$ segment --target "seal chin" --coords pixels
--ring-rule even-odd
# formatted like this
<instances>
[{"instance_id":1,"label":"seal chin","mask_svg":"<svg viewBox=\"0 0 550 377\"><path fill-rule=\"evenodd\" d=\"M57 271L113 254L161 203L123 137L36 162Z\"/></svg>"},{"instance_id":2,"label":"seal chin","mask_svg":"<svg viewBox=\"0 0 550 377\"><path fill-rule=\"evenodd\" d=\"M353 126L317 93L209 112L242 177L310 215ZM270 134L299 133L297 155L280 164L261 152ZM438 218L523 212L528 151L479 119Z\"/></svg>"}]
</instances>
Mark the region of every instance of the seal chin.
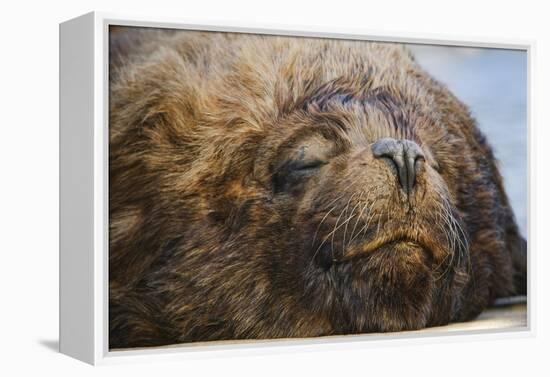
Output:
<instances>
[{"instance_id":1,"label":"seal chin","mask_svg":"<svg viewBox=\"0 0 550 377\"><path fill-rule=\"evenodd\" d=\"M351 259L342 260L334 263L329 274L337 288L338 303L340 310L344 307L348 317L353 319L350 332L397 331L418 329L426 326L432 311L432 300L435 290L435 280L431 252L420 244L411 239L397 239L382 244L373 250L369 248L367 253L358 253Z\"/></svg>"}]
</instances>

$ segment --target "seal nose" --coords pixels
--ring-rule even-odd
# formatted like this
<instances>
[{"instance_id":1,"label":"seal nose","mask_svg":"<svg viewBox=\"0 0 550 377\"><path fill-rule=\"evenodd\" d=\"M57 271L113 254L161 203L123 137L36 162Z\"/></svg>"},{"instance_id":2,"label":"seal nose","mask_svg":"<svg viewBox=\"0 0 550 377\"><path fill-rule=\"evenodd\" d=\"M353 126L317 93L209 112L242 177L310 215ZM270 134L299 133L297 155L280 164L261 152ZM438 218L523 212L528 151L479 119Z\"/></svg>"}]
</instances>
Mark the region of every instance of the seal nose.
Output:
<instances>
[{"instance_id":1,"label":"seal nose","mask_svg":"<svg viewBox=\"0 0 550 377\"><path fill-rule=\"evenodd\" d=\"M398 140L391 138L382 138L375 142L372 146L373 155L377 158L387 158L396 168L401 187L408 195L414 187L419 164L418 163L419 160L424 160L424 156L420 147L414 142L410 140Z\"/></svg>"}]
</instances>

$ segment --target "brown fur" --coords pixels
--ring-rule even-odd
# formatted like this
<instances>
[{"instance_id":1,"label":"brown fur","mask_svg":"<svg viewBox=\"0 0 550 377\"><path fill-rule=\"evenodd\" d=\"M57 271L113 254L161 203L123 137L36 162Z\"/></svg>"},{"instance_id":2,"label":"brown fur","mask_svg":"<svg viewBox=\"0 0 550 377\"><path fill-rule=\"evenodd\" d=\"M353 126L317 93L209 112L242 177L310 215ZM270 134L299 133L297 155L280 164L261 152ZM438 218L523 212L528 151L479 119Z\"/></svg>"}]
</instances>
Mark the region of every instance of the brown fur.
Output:
<instances>
[{"instance_id":1,"label":"brown fur","mask_svg":"<svg viewBox=\"0 0 550 377\"><path fill-rule=\"evenodd\" d=\"M224 339L299 337L413 329L471 319L499 296L525 292L525 241L519 235L491 149L466 108L447 89L426 74L402 45L353 41L139 29L112 30L110 80L110 347L130 347ZM404 195L388 162L373 156L371 144L383 137L412 140L421 147L425 157L411 195ZM293 168L294 162L312 159L322 163L302 170Z\"/></svg>"}]
</instances>

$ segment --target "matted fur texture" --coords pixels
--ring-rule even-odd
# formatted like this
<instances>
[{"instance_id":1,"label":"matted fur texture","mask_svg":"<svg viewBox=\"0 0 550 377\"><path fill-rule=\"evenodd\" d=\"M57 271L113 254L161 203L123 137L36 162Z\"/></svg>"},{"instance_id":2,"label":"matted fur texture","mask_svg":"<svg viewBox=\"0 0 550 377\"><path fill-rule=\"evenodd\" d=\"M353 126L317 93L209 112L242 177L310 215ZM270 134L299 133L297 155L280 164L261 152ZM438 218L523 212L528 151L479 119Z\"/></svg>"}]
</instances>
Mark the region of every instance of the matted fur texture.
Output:
<instances>
[{"instance_id":1,"label":"matted fur texture","mask_svg":"<svg viewBox=\"0 0 550 377\"><path fill-rule=\"evenodd\" d=\"M110 157L109 340L111 348L154 346L185 342L229 339L302 337L382 331L408 330L472 319L497 297L526 292L526 242L519 234L491 149L464 105L422 69L403 45L339 40L128 28L111 29L110 80ZM410 170L400 170L399 155L393 159L375 150L383 138L396 148L407 144L419 152Z\"/></svg>"}]
</instances>

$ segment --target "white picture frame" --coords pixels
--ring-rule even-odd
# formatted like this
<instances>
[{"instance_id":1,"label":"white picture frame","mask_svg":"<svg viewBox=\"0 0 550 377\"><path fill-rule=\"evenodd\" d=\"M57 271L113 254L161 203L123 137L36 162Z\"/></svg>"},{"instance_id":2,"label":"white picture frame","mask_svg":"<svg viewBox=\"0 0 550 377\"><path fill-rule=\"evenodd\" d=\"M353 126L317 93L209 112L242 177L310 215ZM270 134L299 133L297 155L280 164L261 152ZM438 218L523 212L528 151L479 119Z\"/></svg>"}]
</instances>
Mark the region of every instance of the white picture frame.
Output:
<instances>
[{"instance_id":1,"label":"white picture frame","mask_svg":"<svg viewBox=\"0 0 550 377\"><path fill-rule=\"evenodd\" d=\"M533 41L522 41L450 38L431 35L367 32L363 30L334 30L274 25L245 25L233 23L191 23L184 20L162 19L93 12L60 24L60 352L91 364L102 364L164 358L227 356L246 353L293 352L297 349L334 349L358 347L376 347L388 342L413 343L456 341L459 333L460 339L501 338L533 336L533 291L534 271L531 267L533 258L530 242L528 246L529 291L527 328L502 330L474 330L445 333L436 330L419 335L412 333L361 335L263 341L229 341L210 343L193 343L161 348L119 351L109 351L108 345L108 119L108 34L110 25L151 27L321 37L442 45L515 49L526 51L528 65L528 101L527 116L529 157L532 153L533 140L531 88L532 56L535 47ZM531 223L527 238L531 239ZM527 162L531 168L531 157ZM530 172L528 188L531 182Z\"/></svg>"}]
</instances>

